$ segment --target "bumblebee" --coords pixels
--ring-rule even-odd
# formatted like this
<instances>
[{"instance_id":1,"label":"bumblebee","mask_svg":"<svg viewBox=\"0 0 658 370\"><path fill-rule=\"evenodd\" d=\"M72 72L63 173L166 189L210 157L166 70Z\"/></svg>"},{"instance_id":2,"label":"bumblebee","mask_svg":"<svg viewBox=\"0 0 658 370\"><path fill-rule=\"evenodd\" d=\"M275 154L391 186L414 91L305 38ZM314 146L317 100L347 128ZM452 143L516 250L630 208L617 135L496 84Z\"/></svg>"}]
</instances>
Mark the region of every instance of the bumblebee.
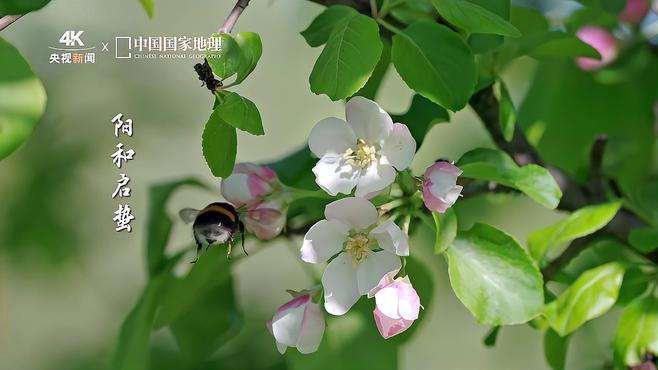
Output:
<instances>
[{"instance_id":1,"label":"bumblebee","mask_svg":"<svg viewBox=\"0 0 658 370\"><path fill-rule=\"evenodd\" d=\"M222 86L221 81L217 80L214 75L210 66L209 65L207 60L204 60L204 64L200 63L195 64L194 69L196 72L200 81L202 81L202 86L205 85L210 91L214 93L218 88Z\"/></svg>"},{"instance_id":2,"label":"bumblebee","mask_svg":"<svg viewBox=\"0 0 658 370\"><path fill-rule=\"evenodd\" d=\"M270 215L278 216L282 214L278 211L273 209L265 209L261 208L253 210L249 210L244 207L237 209L231 204L223 202L214 202L199 210L191 208L182 209L178 214L184 222L193 224L192 229L197 248L197 258L202 249L206 249L213 245L227 244L227 257L230 257L236 233L240 232L241 245L244 253L248 254L244 246L245 225L240 219L241 214L257 222L263 222L263 215Z\"/></svg>"}]
</instances>

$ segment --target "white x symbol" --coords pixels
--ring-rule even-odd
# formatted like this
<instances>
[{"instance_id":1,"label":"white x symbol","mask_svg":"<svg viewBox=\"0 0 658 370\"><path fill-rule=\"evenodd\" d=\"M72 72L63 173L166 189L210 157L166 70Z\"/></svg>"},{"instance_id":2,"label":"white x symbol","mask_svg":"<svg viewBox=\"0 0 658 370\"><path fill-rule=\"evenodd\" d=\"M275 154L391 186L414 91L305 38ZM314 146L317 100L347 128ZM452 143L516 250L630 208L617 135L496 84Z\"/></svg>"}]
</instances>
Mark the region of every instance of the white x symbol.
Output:
<instances>
[{"instance_id":1,"label":"white x symbol","mask_svg":"<svg viewBox=\"0 0 658 370\"><path fill-rule=\"evenodd\" d=\"M102 50L100 51L109 51L109 42L102 42Z\"/></svg>"}]
</instances>

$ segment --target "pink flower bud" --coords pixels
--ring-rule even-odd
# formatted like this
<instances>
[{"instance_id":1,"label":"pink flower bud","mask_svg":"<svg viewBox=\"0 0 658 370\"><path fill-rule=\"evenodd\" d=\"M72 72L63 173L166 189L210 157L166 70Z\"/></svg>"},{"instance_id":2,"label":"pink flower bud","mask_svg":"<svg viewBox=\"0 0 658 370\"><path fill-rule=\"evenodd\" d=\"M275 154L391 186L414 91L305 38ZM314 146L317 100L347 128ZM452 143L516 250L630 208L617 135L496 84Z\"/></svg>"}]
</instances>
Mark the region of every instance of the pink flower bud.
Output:
<instances>
[{"instance_id":1,"label":"pink flower bud","mask_svg":"<svg viewBox=\"0 0 658 370\"><path fill-rule=\"evenodd\" d=\"M296 347L300 353L305 354L315 352L318 348L322 339L325 327L325 322L319 304L313 302L309 294L302 294L278 308L273 318L267 322L267 326L275 339L278 351L282 354L286 351L287 347Z\"/></svg>"},{"instance_id":2,"label":"pink flower bud","mask_svg":"<svg viewBox=\"0 0 658 370\"><path fill-rule=\"evenodd\" d=\"M592 26L586 26L579 29L576 35L580 40L596 49L601 56L601 60L597 59L584 57L580 57L576 59L577 65L583 70L588 71L598 69L609 64L616 59L618 52L618 46L617 41L612 34L603 28Z\"/></svg>"},{"instance_id":3,"label":"pink flower bud","mask_svg":"<svg viewBox=\"0 0 658 370\"><path fill-rule=\"evenodd\" d=\"M619 18L624 21L630 23L638 23L642 21L647 14L649 10L649 5L648 0L627 0L625 7L619 15Z\"/></svg>"},{"instance_id":4,"label":"pink flower bud","mask_svg":"<svg viewBox=\"0 0 658 370\"><path fill-rule=\"evenodd\" d=\"M369 293L369 297L374 295L376 302L376 307L373 313L378 330L383 338L387 339L407 330L419 316L419 312L421 307L419 296L411 284L408 276L401 278L393 279L398 270L389 273L383 277L378 285Z\"/></svg>"},{"instance_id":5,"label":"pink flower bud","mask_svg":"<svg viewBox=\"0 0 658 370\"><path fill-rule=\"evenodd\" d=\"M270 201L264 201L253 205L248 208L244 221L246 229L258 238L262 240L268 240L272 239L280 234L286 222L286 209L280 202L272 200Z\"/></svg>"},{"instance_id":6,"label":"pink flower bud","mask_svg":"<svg viewBox=\"0 0 658 370\"><path fill-rule=\"evenodd\" d=\"M240 207L244 205L253 204L261 201L263 197L270 194L279 184L277 176L273 170L265 166L261 166L250 163L240 163L235 166L232 174L222 181L221 192L224 198L235 206Z\"/></svg>"},{"instance_id":7,"label":"pink flower bud","mask_svg":"<svg viewBox=\"0 0 658 370\"><path fill-rule=\"evenodd\" d=\"M423 188L423 196L425 205L429 210L441 213L445 212L449 208L454 204L460 195L463 187L456 184L457 178L462 172L459 168L448 162L444 161L438 161L427 169L424 175Z\"/></svg>"}]
</instances>

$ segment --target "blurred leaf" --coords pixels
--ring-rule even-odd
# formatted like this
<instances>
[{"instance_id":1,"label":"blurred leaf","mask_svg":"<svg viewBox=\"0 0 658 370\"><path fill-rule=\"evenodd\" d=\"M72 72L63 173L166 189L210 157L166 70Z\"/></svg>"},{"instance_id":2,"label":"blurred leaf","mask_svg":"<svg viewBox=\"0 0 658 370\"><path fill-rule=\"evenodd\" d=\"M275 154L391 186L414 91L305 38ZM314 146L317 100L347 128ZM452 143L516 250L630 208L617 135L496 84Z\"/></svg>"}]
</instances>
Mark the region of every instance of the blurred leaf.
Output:
<instances>
[{"instance_id":1,"label":"blurred leaf","mask_svg":"<svg viewBox=\"0 0 658 370\"><path fill-rule=\"evenodd\" d=\"M155 323L155 327L159 328L173 323L194 310L198 305L207 303L206 299L221 287L226 286L230 280L230 266L227 260L225 247L216 246L208 249L205 253L201 255L188 274L183 278L174 279L161 294L161 305Z\"/></svg>"},{"instance_id":2,"label":"blurred leaf","mask_svg":"<svg viewBox=\"0 0 658 370\"><path fill-rule=\"evenodd\" d=\"M379 29L377 23L371 18L355 12L343 18L335 25L325 46L314 66L309 79L311 90L316 94L325 94L333 101L340 100L352 95L365 85L379 60L383 47L379 37Z\"/></svg>"},{"instance_id":3,"label":"blurred leaf","mask_svg":"<svg viewBox=\"0 0 658 370\"><path fill-rule=\"evenodd\" d=\"M213 175L217 177L226 178L231 174L234 166L237 150L237 138L236 129L220 118L220 109L215 109L212 113L208 121L205 126L202 137L202 148L204 157Z\"/></svg>"},{"instance_id":4,"label":"blurred leaf","mask_svg":"<svg viewBox=\"0 0 658 370\"><path fill-rule=\"evenodd\" d=\"M478 148L465 153L456 164L463 172L463 177L496 182L506 186L516 188L544 206L552 209L558 206L562 194L559 187L548 170L538 165L530 164L520 167L504 152L494 149Z\"/></svg>"},{"instance_id":5,"label":"blurred leaf","mask_svg":"<svg viewBox=\"0 0 658 370\"><path fill-rule=\"evenodd\" d=\"M417 21L425 20L428 21L434 21L436 17L436 11L429 0L406 0L395 6L390 8L390 12L391 16L400 22L406 24L411 24Z\"/></svg>"},{"instance_id":6,"label":"blurred leaf","mask_svg":"<svg viewBox=\"0 0 658 370\"><path fill-rule=\"evenodd\" d=\"M466 0L432 0L433 4L441 16L454 25L470 34L474 33L495 34L505 36L518 37L522 34L511 24L504 19L481 6Z\"/></svg>"},{"instance_id":7,"label":"blurred leaf","mask_svg":"<svg viewBox=\"0 0 658 370\"><path fill-rule=\"evenodd\" d=\"M226 33L215 33L210 37L219 39L219 50L210 50L206 51L206 59L214 74L221 80L225 79L237 73L240 68L243 56L240 47L233 37Z\"/></svg>"},{"instance_id":8,"label":"blurred leaf","mask_svg":"<svg viewBox=\"0 0 658 370\"><path fill-rule=\"evenodd\" d=\"M208 358L223 344L236 335L242 323L242 317L237 308L232 279L229 273L224 280L220 278L217 283L212 282L212 286L198 296L194 304L170 325L172 333L186 361L192 364L199 364ZM223 256L217 256L217 263L221 269L229 270L228 260ZM181 289L186 289L185 284L178 280L178 286L171 286L174 293ZM197 281L207 285L208 282Z\"/></svg>"},{"instance_id":9,"label":"blurred leaf","mask_svg":"<svg viewBox=\"0 0 658 370\"><path fill-rule=\"evenodd\" d=\"M138 0L140 1L140 3L147 14L149 18L152 18L154 14L154 0Z\"/></svg>"},{"instance_id":10,"label":"blurred leaf","mask_svg":"<svg viewBox=\"0 0 658 370\"><path fill-rule=\"evenodd\" d=\"M309 354L300 354L295 350L289 348L286 356L290 370L322 370L338 367L342 370L362 370L366 369L389 370L398 370L398 348L392 340L386 340L381 337L376 328L372 312L374 308L372 300L361 299L348 313L339 317L328 315L327 320L327 326L323 340L317 352Z\"/></svg>"},{"instance_id":11,"label":"blurred leaf","mask_svg":"<svg viewBox=\"0 0 658 370\"><path fill-rule=\"evenodd\" d=\"M548 261L544 258L546 254L558 247L573 240L593 233L607 225L614 217L621 206L620 202L607 203L589 206L580 209L572 213L565 219L544 229L535 231L528 236L528 247L532 256L538 263L543 264Z\"/></svg>"},{"instance_id":12,"label":"blurred leaf","mask_svg":"<svg viewBox=\"0 0 658 370\"><path fill-rule=\"evenodd\" d=\"M506 85L502 79L498 79L499 95L499 119L501 127L501 130L506 141L510 142L513 138L517 116L515 108Z\"/></svg>"},{"instance_id":13,"label":"blurred leaf","mask_svg":"<svg viewBox=\"0 0 658 370\"><path fill-rule=\"evenodd\" d=\"M544 355L547 362L553 370L565 370L566 358L570 336L561 337L556 332L549 328L544 335Z\"/></svg>"},{"instance_id":14,"label":"blurred leaf","mask_svg":"<svg viewBox=\"0 0 658 370\"><path fill-rule=\"evenodd\" d=\"M236 80L232 84L238 84L244 80L255 68L262 54L262 44L259 34L252 32L240 32L235 36L235 40L239 47L241 52L241 60L237 72Z\"/></svg>"},{"instance_id":15,"label":"blurred leaf","mask_svg":"<svg viewBox=\"0 0 658 370\"><path fill-rule=\"evenodd\" d=\"M151 279L148 283L141 297L135 306L128 315L121 327L117 346L111 360L111 370L143 370L148 368L149 349L149 344L150 338L159 298L163 288L167 282L168 275L162 274Z\"/></svg>"},{"instance_id":16,"label":"blurred leaf","mask_svg":"<svg viewBox=\"0 0 658 370\"><path fill-rule=\"evenodd\" d=\"M425 21L419 21L406 28L403 33L393 36L392 53L392 59L397 71L408 86L435 103L453 111L457 111L465 106L473 91L477 76L473 56L469 48L457 34L445 26Z\"/></svg>"},{"instance_id":17,"label":"blurred leaf","mask_svg":"<svg viewBox=\"0 0 658 370\"><path fill-rule=\"evenodd\" d=\"M658 248L658 229L651 227L642 227L640 228L636 228L631 230L628 238L629 244L639 251L644 254L652 252Z\"/></svg>"},{"instance_id":18,"label":"blurred leaf","mask_svg":"<svg viewBox=\"0 0 658 370\"><path fill-rule=\"evenodd\" d=\"M0 160L8 156L26 141L41 118L44 112L46 104L46 93L41 82L31 69L27 62L13 46L0 37L0 58L2 65L0 72ZM12 6L13 2L2 2L0 6L0 14L3 14L1 6ZM15 11L8 14L15 14Z\"/></svg>"},{"instance_id":19,"label":"blurred leaf","mask_svg":"<svg viewBox=\"0 0 658 370\"><path fill-rule=\"evenodd\" d=\"M309 46L314 47L321 46L327 42L334 27L349 16L353 16L356 12L353 8L342 5L334 5L328 7L314 19L306 29L300 33L304 38Z\"/></svg>"},{"instance_id":20,"label":"blurred leaf","mask_svg":"<svg viewBox=\"0 0 658 370\"><path fill-rule=\"evenodd\" d=\"M613 306L617 299L625 270L622 264L615 262L611 262L585 272L567 289L554 301L545 306L545 315L551 327L561 336L570 334L586 322L604 314Z\"/></svg>"},{"instance_id":21,"label":"blurred leaf","mask_svg":"<svg viewBox=\"0 0 658 370\"><path fill-rule=\"evenodd\" d=\"M382 82L389 68L391 60L391 46L389 41L385 39L381 39L383 47L380 59L367 82L361 89L354 94L356 96L362 96L375 101L376 97Z\"/></svg>"},{"instance_id":22,"label":"blurred leaf","mask_svg":"<svg viewBox=\"0 0 658 370\"><path fill-rule=\"evenodd\" d=\"M501 326L496 326L492 327L483 340L483 344L487 347L494 347L496 344L497 340L500 330Z\"/></svg>"},{"instance_id":23,"label":"blurred leaf","mask_svg":"<svg viewBox=\"0 0 658 370\"><path fill-rule=\"evenodd\" d=\"M619 321L614 341L615 359L617 363L621 365L636 366L643 362L646 354L650 353L654 354L658 353L658 298L651 294L635 301L625 309Z\"/></svg>"},{"instance_id":24,"label":"blurred leaf","mask_svg":"<svg viewBox=\"0 0 658 370\"><path fill-rule=\"evenodd\" d=\"M201 183L195 179L189 178L156 185L149 188L148 212L147 221L146 244L146 257L149 276L152 277L160 273L166 262L165 251L169 238L173 222L166 211L167 202L175 190L183 186L193 186L207 189L206 185Z\"/></svg>"},{"instance_id":25,"label":"blurred leaf","mask_svg":"<svg viewBox=\"0 0 658 370\"><path fill-rule=\"evenodd\" d=\"M11 15L24 14L40 9L50 2L50 0L0 0L0 15Z\"/></svg>"},{"instance_id":26,"label":"blurred leaf","mask_svg":"<svg viewBox=\"0 0 658 370\"><path fill-rule=\"evenodd\" d=\"M538 269L522 247L511 237L503 232L490 226L478 223L470 230L459 233L452 246L445 253L448 262L451 285L457 296L482 325L507 325L524 323L538 315L544 302L542 277Z\"/></svg>"},{"instance_id":27,"label":"blurred leaf","mask_svg":"<svg viewBox=\"0 0 658 370\"><path fill-rule=\"evenodd\" d=\"M468 39L468 43L475 54L491 51L504 43L504 36L489 34L471 34ZM473 3L492 13L506 21L510 21L510 0L467 0Z\"/></svg>"},{"instance_id":28,"label":"blurred leaf","mask_svg":"<svg viewBox=\"0 0 658 370\"><path fill-rule=\"evenodd\" d=\"M577 57L587 57L599 59L602 58L596 49L580 40L576 36L557 31L551 31L525 40L525 52L529 55L537 59L571 59Z\"/></svg>"},{"instance_id":29,"label":"blurred leaf","mask_svg":"<svg viewBox=\"0 0 658 370\"><path fill-rule=\"evenodd\" d=\"M434 253L442 253L452 245L457 233L457 218L453 209L449 208L445 213L431 212L435 222L435 228L436 232L434 248Z\"/></svg>"},{"instance_id":30,"label":"blurred leaf","mask_svg":"<svg viewBox=\"0 0 658 370\"><path fill-rule=\"evenodd\" d=\"M248 99L236 93L229 91L222 91L217 93L218 95L217 103L214 109L213 115L217 115L220 120L236 128L254 135L264 135L261 116L258 109L254 103Z\"/></svg>"},{"instance_id":31,"label":"blurred leaf","mask_svg":"<svg viewBox=\"0 0 658 370\"><path fill-rule=\"evenodd\" d=\"M309 189L310 188L316 188L314 176L311 170L315 165L317 161L306 144L303 147L274 162L267 163L266 165L276 171L279 178L284 184L293 187Z\"/></svg>"},{"instance_id":32,"label":"blurred leaf","mask_svg":"<svg viewBox=\"0 0 658 370\"><path fill-rule=\"evenodd\" d=\"M391 115L394 122L404 123L409 129L412 135L416 141L419 147L422 143L426 135L432 127L436 124L449 121L450 118L448 113L445 109L419 94L414 94L412 98L411 104L407 112L401 115Z\"/></svg>"}]
</instances>

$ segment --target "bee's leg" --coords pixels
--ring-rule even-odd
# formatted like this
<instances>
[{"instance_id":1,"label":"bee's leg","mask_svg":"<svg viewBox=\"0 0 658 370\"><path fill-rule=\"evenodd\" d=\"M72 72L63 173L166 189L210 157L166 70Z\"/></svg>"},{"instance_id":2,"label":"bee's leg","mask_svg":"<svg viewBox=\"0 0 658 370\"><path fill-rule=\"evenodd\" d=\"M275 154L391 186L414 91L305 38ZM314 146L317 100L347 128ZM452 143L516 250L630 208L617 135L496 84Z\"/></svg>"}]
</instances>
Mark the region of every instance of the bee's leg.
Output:
<instances>
[{"instance_id":1,"label":"bee's leg","mask_svg":"<svg viewBox=\"0 0 658 370\"><path fill-rule=\"evenodd\" d=\"M227 259L229 259L230 261L232 249L232 241L229 241L227 244Z\"/></svg>"},{"instance_id":2,"label":"bee's leg","mask_svg":"<svg viewBox=\"0 0 658 370\"><path fill-rule=\"evenodd\" d=\"M248 252L246 250L244 242L245 242L245 225L240 220L239 224L239 228L241 236L241 244L244 254L248 256Z\"/></svg>"}]
</instances>

